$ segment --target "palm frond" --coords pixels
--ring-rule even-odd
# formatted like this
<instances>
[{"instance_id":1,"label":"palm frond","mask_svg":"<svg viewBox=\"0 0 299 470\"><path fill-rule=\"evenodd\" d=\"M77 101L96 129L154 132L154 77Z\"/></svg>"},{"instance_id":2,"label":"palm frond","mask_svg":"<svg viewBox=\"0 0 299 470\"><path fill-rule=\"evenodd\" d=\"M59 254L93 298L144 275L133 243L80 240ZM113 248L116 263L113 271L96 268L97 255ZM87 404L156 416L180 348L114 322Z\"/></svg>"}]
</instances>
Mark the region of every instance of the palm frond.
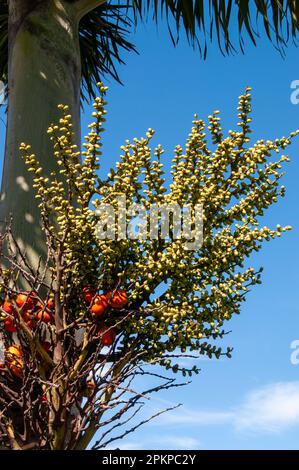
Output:
<instances>
[{"instance_id":1,"label":"palm frond","mask_svg":"<svg viewBox=\"0 0 299 470\"><path fill-rule=\"evenodd\" d=\"M121 83L117 69L117 64L125 63L121 55L125 51L133 51L137 52L134 45L127 39L130 29L133 25L133 20L128 17L128 8L119 4L113 5L109 1L107 3L89 13L81 20L79 32L82 67L82 83L81 92L82 102L86 99L95 98L94 85L105 76L109 75L114 79ZM0 79L7 87L8 63L8 5L7 0L0 0Z\"/></svg>"},{"instance_id":2,"label":"palm frond","mask_svg":"<svg viewBox=\"0 0 299 470\"><path fill-rule=\"evenodd\" d=\"M80 41L82 72L82 99L94 98L94 85L101 80L107 75L121 83L117 69L117 64L124 64L122 53L125 51L132 51L137 52L134 44L127 40L127 36L133 26L133 22L128 15L128 9L123 7L119 4L106 3L91 12L82 19L80 25Z\"/></svg>"},{"instance_id":3,"label":"palm frond","mask_svg":"<svg viewBox=\"0 0 299 470\"><path fill-rule=\"evenodd\" d=\"M133 26L141 21L152 20L156 23L160 21L166 21L172 42L177 45L183 31L192 46L198 48L203 58L207 57L208 45L215 39L220 49L225 55L234 51L236 47L233 38L238 37L240 50L244 51L246 36L255 46L259 37L259 29L264 29L266 36L282 53L289 40L296 40L299 29L299 0L108 0L105 4L93 10L80 21L80 42L82 62L82 99L88 99L94 96L94 84L106 75L110 75L115 79L120 81L116 65L123 63L123 51L136 51L135 46L127 38ZM7 82L8 42L8 15L7 0L0 0L0 80Z\"/></svg>"},{"instance_id":4,"label":"palm frond","mask_svg":"<svg viewBox=\"0 0 299 470\"><path fill-rule=\"evenodd\" d=\"M238 34L240 47L243 52L246 34L255 45L259 34L258 29L260 22L268 38L281 52L289 40L297 37L299 29L299 1L295 0L127 0L126 5L133 6L135 22L150 18L157 22L165 16L173 42L177 45L182 29L193 46L198 46L204 57L206 56L208 43L216 38L218 45L223 53L231 53L235 48L232 38Z\"/></svg>"}]
</instances>

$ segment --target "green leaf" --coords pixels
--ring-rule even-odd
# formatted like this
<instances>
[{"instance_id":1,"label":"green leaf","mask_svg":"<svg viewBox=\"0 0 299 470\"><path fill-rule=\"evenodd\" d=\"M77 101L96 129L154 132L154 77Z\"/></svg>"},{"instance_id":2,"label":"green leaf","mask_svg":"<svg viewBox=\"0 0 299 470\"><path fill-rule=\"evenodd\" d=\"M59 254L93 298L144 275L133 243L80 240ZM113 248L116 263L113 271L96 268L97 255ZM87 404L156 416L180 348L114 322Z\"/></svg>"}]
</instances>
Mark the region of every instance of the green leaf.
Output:
<instances>
[{"instance_id":1,"label":"green leaf","mask_svg":"<svg viewBox=\"0 0 299 470\"><path fill-rule=\"evenodd\" d=\"M223 54L228 54L236 50L231 37L237 25L239 36L239 46L243 52L246 35L255 46L259 37L258 28L261 23L268 38L282 53L289 39L297 39L299 27L299 1L289 0L285 1L281 0L204 0L111 0L91 12L81 20L79 29L82 64L82 99L89 99L95 96L94 85L105 76L109 76L121 83L117 69L117 65L125 63L123 57L124 52L136 51L134 44L128 40L128 36L134 27L141 22L151 20L155 22L166 21L170 37L175 46L178 42L183 31L192 47L197 48L202 57L206 59L208 48L208 42L216 40L219 47ZM8 45L8 11L7 0L0 0L0 79L7 83Z\"/></svg>"}]
</instances>

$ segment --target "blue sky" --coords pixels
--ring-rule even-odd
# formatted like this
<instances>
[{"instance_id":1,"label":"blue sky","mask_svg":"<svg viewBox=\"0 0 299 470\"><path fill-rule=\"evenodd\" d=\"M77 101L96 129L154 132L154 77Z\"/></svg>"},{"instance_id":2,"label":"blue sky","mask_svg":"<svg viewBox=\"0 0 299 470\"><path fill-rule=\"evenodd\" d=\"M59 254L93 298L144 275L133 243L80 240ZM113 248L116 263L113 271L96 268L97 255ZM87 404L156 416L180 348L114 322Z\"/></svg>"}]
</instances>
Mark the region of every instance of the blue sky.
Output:
<instances>
[{"instance_id":1,"label":"blue sky","mask_svg":"<svg viewBox=\"0 0 299 470\"><path fill-rule=\"evenodd\" d=\"M243 307L241 315L233 319L227 327L232 331L225 343L234 347L233 358L229 360L214 361L202 360L200 364L202 371L188 387L155 398L148 406L147 413L172 403L183 402L183 407L144 427L117 446L122 448L257 449L298 449L299 413L299 365L291 365L291 342L299 338L298 271L299 260L297 243L299 223L298 208L299 138L289 149L291 163L287 165L283 183L287 188L287 196L268 212L263 222L274 227L277 223L293 226L293 231L266 245L259 254L251 258L251 264L256 267L264 266L263 284L254 288ZM166 150L165 162L168 166L175 144L184 143L195 111L204 119L215 109L220 109L225 130L235 126L237 99L246 86L252 86L254 139L279 137L299 128L299 105L290 104L291 82L299 78L299 50L292 46L287 50L285 60L262 36L257 49L248 44L246 53L224 58L215 46L211 47L205 63L183 40L175 50L162 27L159 32L150 24L139 28L133 38L141 55L126 55L126 66L119 68L124 87L114 82L109 83L108 114L104 139L103 174L114 163L120 153L119 148L125 139L142 136L150 126L156 130L155 142L162 144ZM90 110L87 106L83 115L82 129L86 131ZM0 122L1 134L0 145L3 149L4 125Z\"/></svg>"}]
</instances>

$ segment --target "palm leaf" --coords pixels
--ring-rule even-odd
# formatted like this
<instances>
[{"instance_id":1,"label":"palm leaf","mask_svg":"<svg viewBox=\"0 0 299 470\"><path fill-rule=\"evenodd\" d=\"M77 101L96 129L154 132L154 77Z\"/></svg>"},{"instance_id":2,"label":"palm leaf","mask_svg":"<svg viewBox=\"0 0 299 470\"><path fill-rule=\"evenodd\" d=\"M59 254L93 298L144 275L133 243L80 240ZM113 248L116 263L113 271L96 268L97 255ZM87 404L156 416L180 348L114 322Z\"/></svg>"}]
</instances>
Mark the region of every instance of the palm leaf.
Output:
<instances>
[{"instance_id":1,"label":"palm leaf","mask_svg":"<svg viewBox=\"0 0 299 470\"><path fill-rule=\"evenodd\" d=\"M134 7L135 21L145 20L150 12L156 22L165 15L175 43L179 40L182 28L193 46L200 46L201 50L206 51L208 43L216 37L220 49L226 53L232 52L234 48L231 38L237 27L241 49L243 50L245 32L255 45L258 37L258 26L261 20L264 29L269 40L282 51L290 38L296 38L299 30L299 1L293 0L159 0L128 0L126 4Z\"/></svg>"},{"instance_id":2,"label":"palm leaf","mask_svg":"<svg viewBox=\"0 0 299 470\"><path fill-rule=\"evenodd\" d=\"M106 75L110 75L115 79L120 81L116 66L123 62L123 51L136 51L135 47L127 38L133 26L141 21L152 20L157 23L161 21L166 21L172 42L177 45L183 31L192 46L199 49L201 56L206 57L209 43L216 40L220 49L224 54L228 54L235 50L235 45L231 39L237 29L240 48L243 52L246 36L256 45L259 35L258 28L261 26L269 40L282 52L290 39L296 40L298 34L299 26L299 0L118 0L108 0L105 4L95 9L83 18L80 24L80 42L82 62L82 99L88 99L94 96L94 84ZM8 39L8 15L7 0L0 0L0 79L7 83Z\"/></svg>"},{"instance_id":3,"label":"palm leaf","mask_svg":"<svg viewBox=\"0 0 299 470\"><path fill-rule=\"evenodd\" d=\"M117 71L117 64L123 63L122 54L125 51L132 51L137 52L133 44L127 40L127 36L133 24L132 20L128 15L128 9L122 7L119 4L115 5L108 3L91 12L82 19L80 25L80 41L82 72L82 99L94 97L94 85L101 80L105 76L109 75L119 82L121 82Z\"/></svg>"},{"instance_id":4,"label":"palm leaf","mask_svg":"<svg viewBox=\"0 0 299 470\"><path fill-rule=\"evenodd\" d=\"M80 44L82 68L82 80L81 95L83 100L94 97L94 85L105 76L109 75L119 82L120 80L117 70L116 65L123 62L121 51L136 51L135 47L126 37L133 23L127 14L128 10L126 6L122 8L120 4L113 6L110 1L91 12L81 20L79 33L80 35ZM8 5L7 0L0 0L0 78L7 86L8 64Z\"/></svg>"}]
</instances>

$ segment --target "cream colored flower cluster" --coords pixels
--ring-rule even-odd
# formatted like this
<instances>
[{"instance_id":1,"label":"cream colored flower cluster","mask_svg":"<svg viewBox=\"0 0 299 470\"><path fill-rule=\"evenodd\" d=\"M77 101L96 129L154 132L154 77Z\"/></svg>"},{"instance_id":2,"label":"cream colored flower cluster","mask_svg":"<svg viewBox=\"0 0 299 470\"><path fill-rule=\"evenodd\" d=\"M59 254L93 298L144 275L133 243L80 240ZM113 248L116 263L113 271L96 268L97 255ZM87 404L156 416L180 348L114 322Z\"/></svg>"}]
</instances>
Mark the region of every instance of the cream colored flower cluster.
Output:
<instances>
[{"instance_id":1,"label":"cream colored flower cluster","mask_svg":"<svg viewBox=\"0 0 299 470\"><path fill-rule=\"evenodd\" d=\"M53 273L55 277L55 255L58 245L63 246L67 263L64 272L66 288L73 290L89 284L96 285L104 290L122 287L128 292L130 313L124 325L123 348L132 348L137 337L142 339L147 360L154 360L177 350L196 350L203 354L220 356L221 352L214 344L214 340L224 335L223 323L240 312L240 307L250 286L260 282L260 272L246 265L246 260L252 252L260 250L262 242L274 238L291 227L278 227L271 229L260 225L260 216L286 192L280 183L282 163L289 160L283 152L298 132L274 141L262 140L250 145L251 101L250 88L239 98L238 113L238 129L224 135L218 110L208 118L208 125L195 116L185 147L176 146L169 177L164 175L163 150L160 144L153 152L150 144L155 132L150 128L145 137L128 141L122 146L120 160L105 178L100 177L101 136L104 121L106 88L99 83L100 95L94 103L94 119L84 145L85 151L80 153L75 145L71 121L67 106L61 106L62 117L59 123L50 127L48 132L54 146L54 156L57 162L57 170L46 179L36 158L25 143L21 147L28 169L34 176L34 185L50 250ZM127 204L138 203L148 209L153 204L204 205L204 244L196 251L184 249L185 238L100 240L95 235L99 219L91 205L96 208L105 203L116 207L119 195L125 195ZM83 303L73 302L73 316L84 315ZM164 366L178 369L165 359ZM270 161L271 156L278 154L277 159Z\"/></svg>"}]
</instances>

